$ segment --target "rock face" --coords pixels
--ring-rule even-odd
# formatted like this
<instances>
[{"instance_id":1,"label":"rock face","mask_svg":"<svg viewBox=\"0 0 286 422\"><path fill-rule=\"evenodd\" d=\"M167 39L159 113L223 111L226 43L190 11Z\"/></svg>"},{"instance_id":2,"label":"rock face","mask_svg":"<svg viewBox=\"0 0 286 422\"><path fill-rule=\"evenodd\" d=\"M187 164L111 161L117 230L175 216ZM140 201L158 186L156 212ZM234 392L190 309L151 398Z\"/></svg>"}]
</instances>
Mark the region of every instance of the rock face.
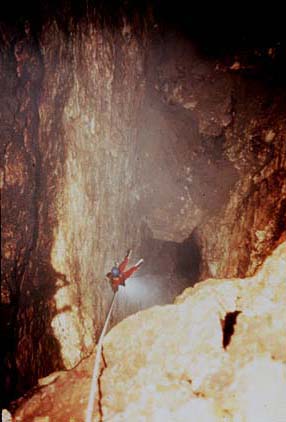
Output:
<instances>
[{"instance_id":1,"label":"rock face","mask_svg":"<svg viewBox=\"0 0 286 422\"><path fill-rule=\"evenodd\" d=\"M14 17L0 22L1 37L0 78L1 101L0 112L1 123L2 279L3 325L6 341L1 351L5 360L4 381L7 400L21 394L50 372L73 367L90 353L101 329L112 294L108 284L102 279L115 259L120 259L128 247L133 247L135 258L144 252L147 270L158 269L154 245L166 243L177 251L189 285L207 276L229 277L251 275L275 246L278 239L285 230L286 205L285 74L277 80L275 73L281 52L277 45L268 51L250 49L246 58L236 51L209 57L192 41L165 25L151 7L132 7L131 2L124 1L111 10L100 2L97 11L87 2L77 8L74 2L68 0L57 5L39 1L33 10L18 10ZM113 323L130 313L127 301L122 300ZM156 286L161 293L160 303L169 301L170 293L159 282ZM176 273L176 265L168 259L161 265ZM182 285L174 280L172 298L182 290ZM149 305L144 299L141 307Z\"/></svg>"},{"instance_id":2,"label":"rock face","mask_svg":"<svg viewBox=\"0 0 286 422\"><path fill-rule=\"evenodd\" d=\"M286 420L285 396L286 382L286 243L284 242L273 253L254 276L244 279L210 279L185 290L176 300L174 305L157 306L130 316L110 331L104 342L104 357L106 365L101 369L99 407L96 420L127 421L175 421L238 422L270 421L275 422ZM52 384L39 390L31 399L21 405L16 414L19 420L32 421L34 416L45 417L51 421L69 420L69 418L79 421L83 420L88 398L90 377L92 370L92 359L81 364L76 370L55 374L54 379L46 380Z\"/></svg>"},{"instance_id":3,"label":"rock face","mask_svg":"<svg viewBox=\"0 0 286 422\"><path fill-rule=\"evenodd\" d=\"M154 237L168 241L182 242L190 237L191 233L196 233L196 241L200 248L202 257L201 278L208 276L225 277L251 275L271 251L286 228L286 198L285 194L286 164L285 136L286 132L285 107L286 100L284 83L278 89L279 79L271 80L271 74L262 70L254 57L262 52L237 56L244 63L241 69L234 71L230 56L220 60L206 58L187 41L170 34L162 40L163 48L158 50L158 41L151 45L149 62L153 64L147 76L149 90L153 89L152 95L145 96L145 118L140 130L145 160L139 163L139 173L146 184L142 194L142 207L145 212L145 220ZM269 54L265 61L272 60ZM156 194L150 193L150 186Z\"/></svg>"},{"instance_id":4,"label":"rock face","mask_svg":"<svg viewBox=\"0 0 286 422\"><path fill-rule=\"evenodd\" d=\"M144 86L144 36L139 42L133 29L122 21L118 34L102 27L100 23L84 20L78 25L73 23L67 32L55 19L46 19L36 36L27 22L15 42L12 28L4 27L6 35L2 47L1 89L3 93L1 117L5 129L2 198L3 214L3 298L6 308L7 334L5 388L12 394L24 391L36 382L38 378L56 369L69 368L77 364L92 348L103 321L112 292L103 278L119 252L123 254L130 243L137 244L138 232L133 213L134 196L130 195L134 185L134 163L136 159L136 120Z\"/></svg>"}]
</instances>

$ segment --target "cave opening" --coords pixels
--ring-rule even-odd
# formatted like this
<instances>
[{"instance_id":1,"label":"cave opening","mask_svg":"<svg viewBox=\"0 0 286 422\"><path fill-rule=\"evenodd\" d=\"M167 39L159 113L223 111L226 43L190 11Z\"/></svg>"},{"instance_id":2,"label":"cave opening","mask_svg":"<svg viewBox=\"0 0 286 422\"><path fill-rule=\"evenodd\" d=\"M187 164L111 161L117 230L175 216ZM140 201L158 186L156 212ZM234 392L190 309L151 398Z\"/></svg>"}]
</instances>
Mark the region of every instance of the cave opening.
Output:
<instances>
[{"instance_id":1,"label":"cave opening","mask_svg":"<svg viewBox=\"0 0 286 422\"><path fill-rule=\"evenodd\" d=\"M231 341L231 339L235 331L235 327L237 320L238 315L242 312L240 311L235 311L233 312L228 312L225 316L224 320L222 321L223 337L222 344L224 349L227 349Z\"/></svg>"},{"instance_id":2,"label":"cave opening","mask_svg":"<svg viewBox=\"0 0 286 422\"><path fill-rule=\"evenodd\" d=\"M184 278L190 280L192 285L198 282L201 270L201 253L200 246L196 238L195 229L189 238L180 243L172 241L164 241L152 238L144 239L144 242L141 247L142 255L146 257L146 265L141 271L142 273L147 272L152 274L173 275L179 278Z\"/></svg>"},{"instance_id":3,"label":"cave opening","mask_svg":"<svg viewBox=\"0 0 286 422\"><path fill-rule=\"evenodd\" d=\"M61 2L33 2L16 10L12 7L0 20L1 40L0 46L1 134L1 215L2 243L1 328L6 340L3 349L2 399L5 406L37 384L38 380L54 371L74 368L92 351L101 331L113 291L104 277L116 260L120 260L129 248L133 248L132 263L143 256L145 264L120 291L110 326L115 325L127 316L150 306L170 303L185 289L209 277L215 278L251 276L274 249L285 230L285 182L286 178L285 145L285 68L284 46L279 34L272 33L266 43L260 31L253 35L231 32L226 41L216 30L216 19L211 19L209 32L204 30L205 14L183 4L163 7L160 1L140 2L76 2L68 0ZM230 315L225 322L224 348L229 343L237 315Z\"/></svg>"},{"instance_id":4,"label":"cave opening","mask_svg":"<svg viewBox=\"0 0 286 422\"><path fill-rule=\"evenodd\" d=\"M177 295L181 293L185 288L192 286L200 280L202 261L200 246L194 230L191 236L182 242L168 241L153 238L149 231L143 237L142 243L139 247L138 256L144 256L144 264L140 270L126 283L126 288L119 292L119 300L116 309L116 314L123 318L126 313L131 314L135 312L139 309L144 309L155 305L172 303Z\"/></svg>"}]
</instances>

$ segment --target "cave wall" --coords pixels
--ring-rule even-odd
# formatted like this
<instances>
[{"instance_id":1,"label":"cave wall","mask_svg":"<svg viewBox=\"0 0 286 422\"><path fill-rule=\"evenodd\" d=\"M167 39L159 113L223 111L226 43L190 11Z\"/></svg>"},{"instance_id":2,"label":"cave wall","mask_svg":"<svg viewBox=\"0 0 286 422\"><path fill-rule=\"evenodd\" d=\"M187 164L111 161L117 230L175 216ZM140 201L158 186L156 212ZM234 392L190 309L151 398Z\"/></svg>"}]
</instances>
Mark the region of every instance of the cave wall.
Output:
<instances>
[{"instance_id":1,"label":"cave wall","mask_svg":"<svg viewBox=\"0 0 286 422\"><path fill-rule=\"evenodd\" d=\"M229 200L218 215L212 218L200 228L204 245L205 256L208 263L208 269L205 274L221 276L237 276L252 275L276 246L281 236L285 236L286 226L286 151L285 86L269 88L257 85L251 80L243 80L238 76L235 86L236 100L235 111L236 117L231 126L226 129L225 136L226 141L225 146L226 154L239 172L239 181L232 192ZM211 230L213 236L208 236Z\"/></svg>"},{"instance_id":2,"label":"cave wall","mask_svg":"<svg viewBox=\"0 0 286 422\"><path fill-rule=\"evenodd\" d=\"M122 19L117 30L108 27L95 19L71 22L68 31L55 19L47 19L35 35L28 21L14 39L14 28L3 27L1 88L4 95L0 113L6 131L2 133L4 152L2 194L3 277L2 298L5 304L5 329L8 339L4 353L7 371L3 375L7 395L24 392L42 376L56 369L72 367L91 351L103 322L113 292L103 278L115 258L120 259L128 247L136 245L139 234L132 212L136 199L132 192L134 187L133 168L136 163L136 139L138 112L144 89L144 34L139 38L140 28Z\"/></svg>"},{"instance_id":3,"label":"cave wall","mask_svg":"<svg viewBox=\"0 0 286 422\"><path fill-rule=\"evenodd\" d=\"M147 75L148 94L145 98L144 109L146 120L139 130L146 160L137 169L145 184L142 188L142 199L143 218L155 239L181 243L190 239L191 233L201 253L200 270L195 281L211 276L226 277L252 275L277 244L278 239L286 232L285 184L286 180L286 158L285 141L286 127L285 110L286 98L285 79L281 76L285 67L280 60L283 51L276 48L253 48L212 56L181 35L167 32L158 43L158 37L154 37L149 52L150 71Z\"/></svg>"},{"instance_id":4,"label":"cave wall","mask_svg":"<svg viewBox=\"0 0 286 422\"><path fill-rule=\"evenodd\" d=\"M56 213L58 221L53 230L54 241L51 252L51 262L55 270L66 278L67 284L58 291L56 298L58 309L72 305L71 313L64 312L57 315L52 324L57 336L61 336L62 329L78 333L73 342L67 337L66 344L62 343L63 354L67 357L65 366L72 366L92 347L94 339L102 325L108 304L111 299L111 289L102 278L119 253L124 254L131 239L135 244L138 236L132 213L134 197L128 193L133 189L134 182L132 169L136 160L135 146L137 113L144 87L143 67L144 55L144 48L139 46L135 36L131 35L132 27L122 25L122 31L114 35L105 28L101 29L87 22L76 29L75 34L67 43L72 53L71 57L59 56L59 65L66 69L60 75L67 71L67 79L71 79L71 85L67 96L63 100L63 108L60 114L61 140L65 147L66 154L63 175L61 181L62 187L55 200ZM58 32L54 23L43 30L43 45L46 52L45 59L47 83L40 108L43 116L42 137L43 147L51 136L49 132L49 125L58 109L57 98L50 97L49 92L58 92L57 85L63 83L51 76L54 51L66 50L66 45L58 39ZM47 166L55 162L57 157L46 156ZM52 133L56 146L59 141L59 134ZM54 105L54 110L49 104L51 100ZM51 109L50 116L45 112ZM63 85L69 87L65 80Z\"/></svg>"},{"instance_id":5,"label":"cave wall","mask_svg":"<svg viewBox=\"0 0 286 422\"><path fill-rule=\"evenodd\" d=\"M157 23L149 12L142 15L120 12L115 25L100 13L77 19L62 5L61 17L42 16L40 21L23 22L18 28L1 23L1 115L3 159L2 166L2 292L6 342L4 351L6 370L3 377L9 397L24 392L41 377L54 370L73 367L90 352L101 328L112 293L103 276L120 252L131 246L137 256L146 237L164 242L190 243L190 257L195 250L201 261L192 284L205 276L228 277L249 275L257 268L285 230L285 90L281 81L275 85L259 74L249 74L247 60L243 68L233 54L211 59L180 34ZM114 322L128 312L126 300ZM147 259L152 260L152 246Z\"/></svg>"},{"instance_id":6,"label":"cave wall","mask_svg":"<svg viewBox=\"0 0 286 422\"><path fill-rule=\"evenodd\" d=\"M1 175L1 217L2 229L1 302L4 315L1 319L3 325L5 341L2 350L4 360L9 376L4 372L1 378L5 384L4 389L9 392L19 389L18 374L22 377L26 372L26 364L30 368L31 351L35 346L41 348L41 341L49 343L49 333L43 340L42 335L43 326L35 320L35 302L41 303L42 293L39 289L34 290L30 279L35 270L34 262L39 228L39 215L38 211L40 186L41 162L38 141L39 118L38 111L39 97L42 78L42 67L37 42L24 32L24 37L13 37L13 48L11 44L11 35L5 27L1 27L1 90L3 94L1 104L1 138L2 158ZM23 390L31 384L25 382L25 375L22 379ZM43 313L50 312L48 304L42 306ZM17 355L18 347L23 350L23 356ZM47 316L41 316L42 321Z\"/></svg>"}]
</instances>

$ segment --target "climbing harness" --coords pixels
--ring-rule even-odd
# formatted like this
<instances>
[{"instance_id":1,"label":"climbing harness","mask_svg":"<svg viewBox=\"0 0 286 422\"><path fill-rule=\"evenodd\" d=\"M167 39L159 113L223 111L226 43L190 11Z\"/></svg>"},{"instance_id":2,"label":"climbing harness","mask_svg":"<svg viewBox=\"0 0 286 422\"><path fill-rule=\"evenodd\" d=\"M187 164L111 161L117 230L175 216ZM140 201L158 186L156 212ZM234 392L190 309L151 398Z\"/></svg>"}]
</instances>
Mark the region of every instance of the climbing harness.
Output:
<instances>
[{"instance_id":1,"label":"climbing harness","mask_svg":"<svg viewBox=\"0 0 286 422\"><path fill-rule=\"evenodd\" d=\"M118 292L115 292L104 324L97 346L95 361L93 370L93 374L91 384L88 405L86 415L85 422L92 422L92 419L94 404L98 382L100 366L102 353L104 337L108 326L115 300L116 294Z\"/></svg>"}]
</instances>

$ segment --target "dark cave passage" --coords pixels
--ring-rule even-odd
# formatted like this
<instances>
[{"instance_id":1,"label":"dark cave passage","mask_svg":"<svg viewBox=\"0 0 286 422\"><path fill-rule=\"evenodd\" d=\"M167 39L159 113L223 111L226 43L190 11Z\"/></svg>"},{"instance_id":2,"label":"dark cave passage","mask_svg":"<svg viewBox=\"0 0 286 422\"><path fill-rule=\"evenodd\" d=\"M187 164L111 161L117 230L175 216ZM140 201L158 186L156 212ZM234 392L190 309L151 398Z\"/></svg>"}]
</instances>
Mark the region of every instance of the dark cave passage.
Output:
<instances>
[{"instance_id":1,"label":"dark cave passage","mask_svg":"<svg viewBox=\"0 0 286 422\"><path fill-rule=\"evenodd\" d=\"M223 321L222 320L223 338L223 345L224 349L227 349L231 341L231 339L235 331L235 327L238 315L242 312L240 311L233 311L235 312L231 312L227 313Z\"/></svg>"},{"instance_id":2,"label":"dark cave passage","mask_svg":"<svg viewBox=\"0 0 286 422\"><path fill-rule=\"evenodd\" d=\"M286 171L285 70L284 44L277 34L261 45L262 38L233 32L222 46L220 34L202 32L205 12L184 13L190 9L182 4L170 9L159 1L135 2L76 2L68 0L56 3L34 2L14 10L13 1L7 15L0 18L0 66L1 180L2 274L1 297L5 342L1 397L5 405L35 385L38 379L56 370L73 368L92 351L101 331L112 294L105 276L116 259L121 259L129 247L133 249L132 263L143 256L144 265L119 293L111 325L115 325L126 316L151 306L169 303L186 288L208 277L220 278L252 275L271 252L286 229L285 190Z\"/></svg>"},{"instance_id":3,"label":"dark cave passage","mask_svg":"<svg viewBox=\"0 0 286 422\"><path fill-rule=\"evenodd\" d=\"M111 321L111 325L128 315L151 306L172 303L176 297L186 288L192 286L200 280L201 263L201 256L200 247L197 241L195 231L190 238L181 243L160 240L148 237L144 239L138 253L140 256L144 257L144 263L141 269L126 282L126 287L119 289L118 300L115 306L114 313Z\"/></svg>"},{"instance_id":4,"label":"dark cave passage","mask_svg":"<svg viewBox=\"0 0 286 422\"><path fill-rule=\"evenodd\" d=\"M143 244L140 248L140 252L147 262L145 264L140 273L158 274L162 275L171 274L178 278L185 278L189 280L189 283L194 284L199 281L202 260L200 248L194 231L189 238L180 243L169 241L158 240L153 238L145 239Z\"/></svg>"}]
</instances>

